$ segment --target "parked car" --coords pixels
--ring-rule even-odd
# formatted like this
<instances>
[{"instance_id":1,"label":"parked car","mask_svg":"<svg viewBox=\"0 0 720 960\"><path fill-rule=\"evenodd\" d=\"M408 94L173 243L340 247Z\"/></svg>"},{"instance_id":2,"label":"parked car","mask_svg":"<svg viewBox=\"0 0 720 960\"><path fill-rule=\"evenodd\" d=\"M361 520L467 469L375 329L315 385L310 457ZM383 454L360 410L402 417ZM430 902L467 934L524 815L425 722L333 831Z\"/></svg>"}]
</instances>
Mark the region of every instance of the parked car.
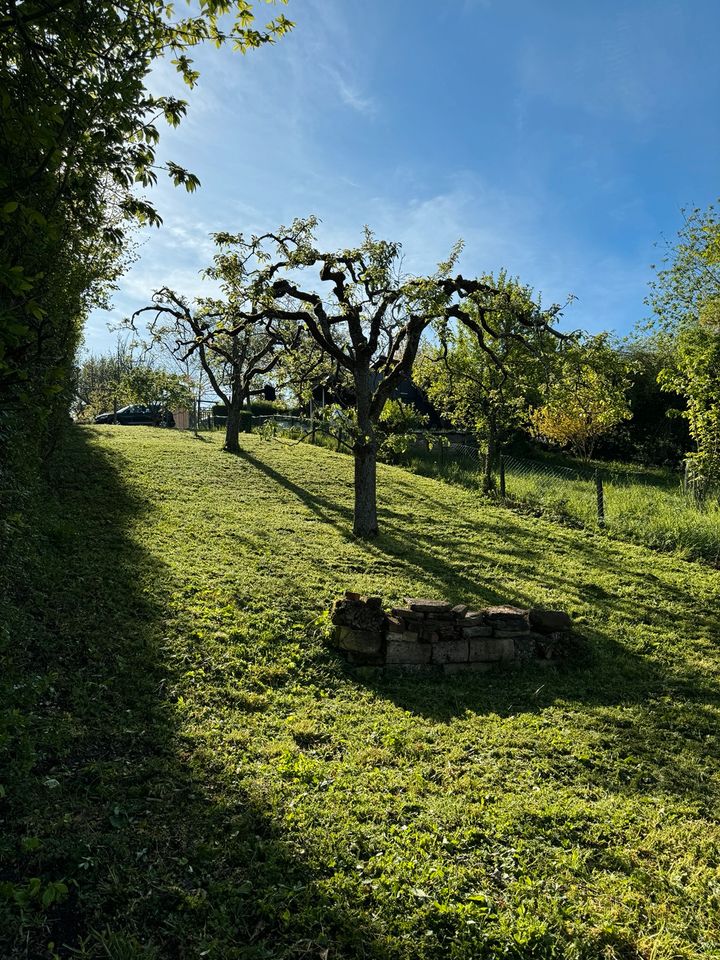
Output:
<instances>
[{"instance_id":1,"label":"parked car","mask_svg":"<svg viewBox=\"0 0 720 960\"><path fill-rule=\"evenodd\" d=\"M95 424L109 424L116 423L124 425L144 425L170 427L175 427L173 413L158 406L138 405L129 405L119 409L117 413L109 412L103 412L94 418Z\"/></svg>"}]
</instances>

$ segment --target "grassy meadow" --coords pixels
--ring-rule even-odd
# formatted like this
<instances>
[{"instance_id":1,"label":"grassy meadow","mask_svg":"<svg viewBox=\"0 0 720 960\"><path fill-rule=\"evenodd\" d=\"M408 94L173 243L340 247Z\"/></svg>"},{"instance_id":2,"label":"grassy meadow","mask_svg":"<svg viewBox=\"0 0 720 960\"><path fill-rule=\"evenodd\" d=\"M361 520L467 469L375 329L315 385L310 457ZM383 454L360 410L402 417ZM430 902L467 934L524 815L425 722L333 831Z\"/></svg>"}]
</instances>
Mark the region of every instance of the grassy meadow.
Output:
<instances>
[{"instance_id":1,"label":"grassy meadow","mask_svg":"<svg viewBox=\"0 0 720 960\"><path fill-rule=\"evenodd\" d=\"M8 959L211 960L473 960L477 958L651 960L720 957L720 573L706 565L492 505L470 490L388 466L379 468L380 538L360 543L351 533L352 460L325 449L243 435L240 456L222 454L220 435L115 427L74 428L41 497L12 519L13 551L0 560L0 818L0 956ZM582 636L574 660L558 668L446 677L352 671L323 644L327 605L345 589L379 593L390 603L410 593L481 605L505 601L565 608Z\"/></svg>"},{"instance_id":2,"label":"grassy meadow","mask_svg":"<svg viewBox=\"0 0 720 960\"><path fill-rule=\"evenodd\" d=\"M643 470L624 463L601 467L604 489L605 529L610 536L630 540L661 550L675 552L688 559L701 559L720 567L720 501L714 496L699 504L682 491L680 478L669 470L653 469ZM557 464L510 459L506 469L506 492L508 505L539 510L548 517L593 529L598 527L596 486L589 467L580 467L586 478L564 465L557 469ZM436 477L470 489L481 490L480 467L469 458L447 456L441 461L434 455L409 454L403 458L403 465L420 475Z\"/></svg>"}]
</instances>

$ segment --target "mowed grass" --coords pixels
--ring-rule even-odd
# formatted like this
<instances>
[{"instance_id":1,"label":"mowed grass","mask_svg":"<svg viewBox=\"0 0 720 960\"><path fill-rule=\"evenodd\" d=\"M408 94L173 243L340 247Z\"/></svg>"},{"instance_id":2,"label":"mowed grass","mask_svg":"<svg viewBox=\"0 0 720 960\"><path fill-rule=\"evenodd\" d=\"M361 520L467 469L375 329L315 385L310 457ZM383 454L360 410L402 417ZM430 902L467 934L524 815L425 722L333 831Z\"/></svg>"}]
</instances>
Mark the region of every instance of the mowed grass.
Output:
<instances>
[{"instance_id":1,"label":"mowed grass","mask_svg":"<svg viewBox=\"0 0 720 960\"><path fill-rule=\"evenodd\" d=\"M658 468L644 471L633 465L611 464L601 468L604 491L604 521L606 533L612 537L629 540L664 551L674 552L687 559L701 559L720 567L720 502L714 494L701 503L683 492L679 476ZM553 462L516 460L509 457L506 472L507 505L540 509L550 519L560 519L592 529L598 529L597 490L590 466L581 468L588 479L572 475L572 469L553 469ZM405 457L407 468L421 475L430 476L479 491L481 487L480 467L467 458L454 460L448 455L441 463L433 456L410 454Z\"/></svg>"},{"instance_id":2,"label":"mowed grass","mask_svg":"<svg viewBox=\"0 0 720 960\"><path fill-rule=\"evenodd\" d=\"M720 954L720 573L705 566L484 504L471 492L387 466L379 472L380 538L360 543L351 534L352 461L326 450L244 436L239 457L221 453L220 438L149 429L75 428L44 497L19 528L15 560L1 570L5 587L0 612L3 634L0 862L0 956L10 958L316 958L420 958L717 958ZM353 672L322 644L326 607L345 588L381 593L388 603L412 593L478 604L506 601L567 608L583 636L574 661L555 669L438 678Z\"/></svg>"}]
</instances>

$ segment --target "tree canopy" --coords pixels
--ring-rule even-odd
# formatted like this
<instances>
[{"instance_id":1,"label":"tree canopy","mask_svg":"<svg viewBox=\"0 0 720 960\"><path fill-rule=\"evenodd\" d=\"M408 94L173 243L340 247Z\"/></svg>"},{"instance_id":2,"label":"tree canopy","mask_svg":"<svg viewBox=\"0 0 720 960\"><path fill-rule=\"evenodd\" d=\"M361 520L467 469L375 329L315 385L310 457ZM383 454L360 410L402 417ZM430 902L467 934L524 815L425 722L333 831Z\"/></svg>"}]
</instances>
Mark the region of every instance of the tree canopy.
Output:
<instances>
[{"instance_id":1,"label":"tree canopy","mask_svg":"<svg viewBox=\"0 0 720 960\"><path fill-rule=\"evenodd\" d=\"M544 313L531 288L501 270L497 277L486 275L482 279L493 292L483 298L484 305L492 310L492 321L482 343L476 333L466 322L441 327L441 340L424 348L413 375L438 410L458 428L471 431L487 446L485 488L490 487L493 461L497 445L508 438L513 429L526 423L529 404L539 401L539 388L546 379L560 340L552 325L557 317L557 312ZM476 326L480 323L479 304L470 301L465 310Z\"/></svg>"},{"instance_id":2,"label":"tree canopy","mask_svg":"<svg viewBox=\"0 0 720 960\"><path fill-rule=\"evenodd\" d=\"M423 334L433 323L442 337L452 322L465 324L480 348L495 362L500 362L493 346L504 337L493 324L492 318L506 298L485 279L451 275L462 247L459 242L433 274L424 276L403 275L400 244L378 239L367 227L359 246L329 252L316 246L317 218L310 217L261 235L219 233L214 236L221 252L215 257L214 276L225 281L225 294L232 302L236 325L222 332L232 338L249 324L266 324L267 331L286 339L289 330L299 330L313 340L320 352L346 376L352 391L350 430L355 469L354 532L366 538L377 534L376 465L379 437L378 425L385 406L403 380L410 377ZM538 330L550 330L549 316L525 303L515 307L516 325L511 336L518 341ZM193 350L212 341L215 334L210 329L197 339Z\"/></svg>"},{"instance_id":3,"label":"tree canopy","mask_svg":"<svg viewBox=\"0 0 720 960\"><path fill-rule=\"evenodd\" d=\"M186 113L185 100L150 93L148 74L157 57L168 57L191 89L199 79L189 53L203 42L245 51L274 41L293 26L281 13L261 28L255 23L254 5L246 0L203 0L189 5L184 16L163 0L4 0L0 4L0 204L0 393L5 404L32 405L38 421L48 422L54 410L62 412L70 403L72 364L87 310L103 301L126 264L128 231L134 223L160 223L160 213L138 191L153 184L160 172L190 191L198 186L197 178L173 160L157 165L160 119L175 127Z\"/></svg>"},{"instance_id":4,"label":"tree canopy","mask_svg":"<svg viewBox=\"0 0 720 960\"><path fill-rule=\"evenodd\" d=\"M716 208L712 204L705 210L696 209L684 213L684 221L674 245L670 245L647 300L653 309L655 324L673 339L674 348L668 362L657 378L664 387L681 395L687 404L684 413L695 448L690 458L693 477L704 487L720 483L720 219Z\"/></svg>"},{"instance_id":5,"label":"tree canopy","mask_svg":"<svg viewBox=\"0 0 720 960\"><path fill-rule=\"evenodd\" d=\"M238 453L241 411L250 401L251 396L262 393L258 381L277 366L282 356L281 347L290 348L297 339L296 332L282 325L274 327L267 320L263 322L245 318L239 308L250 306L235 298L231 277L224 281L227 297L199 298L193 306L182 296L166 287L153 294L153 304L136 311L130 321L133 326L142 315L152 315L147 327L151 345L163 343L175 359L183 363L196 358L216 394L225 405L227 412L225 450ZM213 267L207 272L219 276Z\"/></svg>"},{"instance_id":6,"label":"tree canopy","mask_svg":"<svg viewBox=\"0 0 720 960\"><path fill-rule=\"evenodd\" d=\"M692 326L701 321L720 325L720 211L712 204L706 209L683 210L683 223L674 243L667 242L661 263L657 268L656 278L651 284L647 302L652 308L656 324L667 330L675 331L684 326Z\"/></svg>"},{"instance_id":7,"label":"tree canopy","mask_svg":"<svg viewBox=\"0 0 720 960\"><path fill-rule=\"evenodd\" d=\"M591 457L600 438L632 415L627 398L627 393L631 384L631 366L618 350L609 343L605 334L569 344L562 353L544 402L531 410L529 416L531 430L535 436L552 444L568 448L576 455L585 459Z\"/></svg>"}]
</instances>

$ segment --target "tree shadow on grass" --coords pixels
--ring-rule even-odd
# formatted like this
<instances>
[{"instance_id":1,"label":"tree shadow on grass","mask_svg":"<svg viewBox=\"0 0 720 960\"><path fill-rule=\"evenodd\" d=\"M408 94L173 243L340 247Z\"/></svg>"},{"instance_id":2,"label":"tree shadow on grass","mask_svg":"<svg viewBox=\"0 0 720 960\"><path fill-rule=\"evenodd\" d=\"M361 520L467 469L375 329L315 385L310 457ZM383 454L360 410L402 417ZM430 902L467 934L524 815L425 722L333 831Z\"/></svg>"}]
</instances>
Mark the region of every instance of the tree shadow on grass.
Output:
<instances>
[{"instance_id":1,"label":"tree shadow on grass","mask_svg":"<svg viewBox=\"0 0 720 960\"><path fill-rule=\"evenodd\" d=\"M449 563L447 543L432 529L424 540L407 530L406 514L390 508L380 508L381 536L362 547L371 556L389 557L401 563L425 590L452 601L491 604L511 601L530 607L549 584L559 593L579 594L603 611L604 619L582 627L583 637L567 661L554 668L531 666L523 670L451 676L346 670L350 679L419 717L446 724L469 713L510 718L522 714L540 714L559 706L579 710L602 732L608 751L616 753L621 771L626 757L632 772L618 774L617 791L647 790L652 783L705 804L710 802L706 778L697 776L700 769L712 778L712 761L707 754L708 738L713 739L720 709L720 686L688 658L686 645L678 655L662 659L647 657L622 640L623 624L649 624L673 626L672 616L657 610L657 601L613 593L593 582L579 584L559 567L541 563L544 554L535 550L537 564L523 564L523 585L510 599L468 573L481 562L496 563L498 552L511 564L519 558L526 560L524 541L494 543L491 554L478 558L478 546L454 542ZM245 450L239 456L349 538L352 518L351 509L304 487ZM626 559L615 545L599 537L580 535L572 545L581 554L587 569L601 569L621 582L627 579ZM577 781L603 787L605 774L590 766L572 772ZM502 519L487 514L482 527L497 539L503 537ZM692 612L692 624L709 629L714 611L707 609ZM688 605L689 598L668 584L669 599ZM408 488L408 511L418 491ZM645 571L641 576L652 586L655 575ZM461 520L460 528L475 533L471 523ZM437 526L442 531L444 520L439 512ZM517 527L517 518L510 518L508 524ZM436 502L438 512L448 506Z\"/></svg>"},{"instance_id":2,"label":"tree shadow on grass","mask_svg":"<svg viewBox=\"0 0 720 960\"><path fill-rule=\"evenodd\" d=\"M212 706L197 696L190 705L177 701L188 665L169 640L177 615L166 602L174 586L169 569L141 546L142 525L153 518L148 504L123 485L111 458L80 433L74 435L56 487L44 508L45 553L16 596L25 609L27 646L16 651L5 704L29 718L19 724L6 823L15 825L12 841L2 838L4 878L21 885L31 877L68 882L69 898L44 910L31 904L20 923L20 910L11 905L13 925L0 923L0 952L9 958L45 956L49 940L64 960L73 946L76 957L123 957L195 958L205 952L217 960L314 957L383 958L389 954L378 928L382 908L369 892L363 901L345 863L339 897L327 894L329 876L281 825L281 813L260 785L213 753ZM592 722L609 705L642 706L642 698L661 695L663 677L643 670L644 658L624 662L607 630L591 637L594 662L551 679L550 675L498 678L480 677L436 685L430 680L385 679L375 687L379 695L441 725L471 711L509 716L524 712L540 713L562 702ZM646 731L621 728L622 717L610 719L630 752L644 747L647 773L672 777L670 753L661 738L676 735L671 714L661 715L649 704ZM395 557L407 552L420 584L463 591L467 577L443 572L441 558L426 544L415 543L398 527L387 532ZM703 783L692 786L688 764L690 731L682 728L684 755L668 788L689 797L701 796ZM693 711L689 702L682 723L699 722L695 744L700 758L713 710ZM600 773L569 766L565 774L572 783L597 785ZM343 523L336 505L304 492L331 522ZM381 538L368 555L386 557L389 547ZM618 783L616 789L644 792L643 783ZM340 837L348 849L356 836L349 830ZM607 666L608 674L595 671L599 662ZM624 677L626 688L610 689Z\"/></svg>"},{"instance_id":3,"label":"tree shadow on grass","mask_svg":"<svg viewBox=\"0 0 720 960\"><path fill-rule=\"evenodd\" d=\"M8 960L31 957L146 958L240 958L319 956L329 947L333 956L375 958L386 956L370 916L359 906L328 899L321 889L323 879L283 832L276 812L243 782L241 770L228 780L228 769L200 754L192 723L202 724L202 709L185 730L183 708L174 690L183 670L169 643L167 598L173 587L169 570L141 545L141 524L151 518L151 507L123 483L116 468L120 453L108 454L80 430L72 432L36 521L40 527L41 547L16 583L14 600L23 634L8 656L3 703L9 747L3 758L5 789L1 879L8 897L0 900L0 954ZM68 888L43 904L42 898L56 881Z\"/></svg>"},{"instance_id":4,"label":"tree shadow on grass","mask_svg":"<svg viewBox=\"0 0 720 960\"><path fill-rule=\"evenodd\" d=\"M340 532L352 536L352 509L309 491L300 485L295 483L288 477L248 451L242 449L237 453L227 454L236 457L263 474L272 481L296 498L323 522L329 523L338 528Z\"/></svg>"},{"instance_id":5,"label":"tree shadow on grass","mask_svg":"<svg viewBox=\"0 0 720 960\"><path fill-rule=\"evenodd\" d=\"M495 538L492 550L488 551L464 540L478 532L477 524L452 518L452 532L459 535L451 542L451 563L449 557L447 505L423 495L423 503L431 502L437 513L434 527L428 527L424 536L408 529L407 515L418 492L411 484L395 483L406 495L407 509L402 511L383 505L379 506L380 536L370 541L359 540L352 532L352 508L308 489L245 449L236 456L294 497L321 521L333 525L345 540L351 541L366 553L370 560L393 558L413 574L426 590L436 590L438 595L454 602L489 604L512 602L528 606L535 604L539 590L552 587L559 592L583 592L589 602L602 602L611 608L613 613L632 616L633 620L651 619L658 611L652 601L643 602L634 597L628 600L619 595L608 595L599 585L590 582L581 584L563 574L561 564L550 564L545 553L528 545L526 530L518 535L517 542L513 542L511 531L523 522L509 514L506 523L489 511L483 518L482 530ZM615 555L617 551L612 543L599 537L585 535L573 545L590 568L611 571L620 581L625 577L624 558ZM524 589L515 585L513 598L502 595L482 581L477 574L468 572L483 566L496 567L498 554L506 558L508 570L514 566L523 573ZM712 625L713 611L708 610L697 613L697 624ZM685 602L688 598L668 585L666 592ZM527 561L534 557L537 563L529 566Z\"/></svg>"},{"instance_id":6,"label":"tree shadow on grass","mask_svg":"<svg viewBox=\"0 0 720 960\"><path fill-rule=\"evenodd\" d=\"M587 604L601 606L605 613L634 623L653 622L658 616L657 604L651 599L644 601L611 593L595 582L580 582L565 574L560 564L552 562L541 549L527 548L527 532L515 543L510 531L519 524L515 517L505 527L502 519L489 513L483 517L482 531L494 537L492 550L484 550L468 537L478 533L477 525L463 520L451 530L443 518L437 518L438 530L431 530L424 539L407 526L407 514L385 506L379 509L381 532L373 541L360 541L351 533L352 509L305 488L244 449L238 456L300 502L318 518L335 526L344 537L351 540L372 559L389 557L411 573L423 589L454 603L465 602L484 605L512 602L524 606L535 606L539 594L550 586L558 593L582 597ZM617 641L609 630L596 626L582 628L586 641L580 645L581 657L576 662L592 679L594 689L587 692L595 700L599 695L595 665L601 665L606 675L606 695L611 703L635 690L661 689L668 675L656 673L650 660ZM626 579L625 558L618 554L613 543L588 535L572 545L589 569L600 569L622 581ZM512 598L481 579L474 571L498 565L497 556L506 557L508 570L516 567L522 577L522 586L514 585ZM683 663L675 675L678 684L697 690L705 687L700 671L694 671L691 664ZM694 623L709 627L713 624L714 612L708 609L694 613ZM413 488L407 487L407 510L412 510ZM448 537L456 527L462 535L449 545ZM687 603L687 597L669 587L668 592ZM617 680L628 680L618 686Z\"/></svg>"}]
</instances>

